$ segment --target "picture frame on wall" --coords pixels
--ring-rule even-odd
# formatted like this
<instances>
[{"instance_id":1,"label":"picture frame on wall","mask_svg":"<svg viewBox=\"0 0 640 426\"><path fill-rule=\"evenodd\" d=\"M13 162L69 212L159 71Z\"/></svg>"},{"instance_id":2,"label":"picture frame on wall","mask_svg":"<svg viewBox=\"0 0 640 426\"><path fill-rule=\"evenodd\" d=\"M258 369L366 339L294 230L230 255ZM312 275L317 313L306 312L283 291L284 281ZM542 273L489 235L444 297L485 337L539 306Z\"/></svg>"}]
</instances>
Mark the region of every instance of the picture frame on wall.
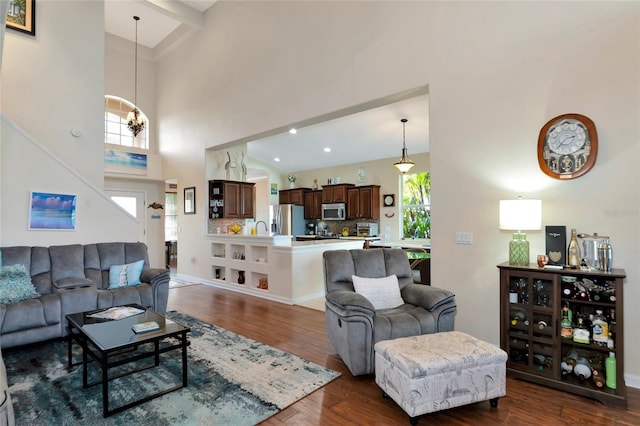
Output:
<instances>
[{"instance_id":1,"label":"picture frame on wall","mask_svg":"<svg viewBox=\"0 0 640 426\"><path fill-rule=\"evenodd\" d=\"M76 210L77 196L75 195L53 193L35 192L30 192L29 220L28 230L50 230L75 231L76 227Z\"/></svg>"},{"instance_id":2,"label":"picture frame on wall","mask_svg":"<svg viewBox=\"0 0 640 426\"><path fill-rule=\"evenodd\" d=\"M196 202L195 193L195 187L184 188L184 214L196 214L195 200Z\"/></svg>"},{"instance_id":3,"label":"picture frame on wall","mask_svg":"<svg viewBox=\"0 0 640 426\"><path fill-rule=\"evenodd\" d=\"M25 33L30 35L35 36L35 0L26 0L22 1L14 0L9 0L8 12L6 22L6 27L13 30Z\"/></svg>"}]
</instances>

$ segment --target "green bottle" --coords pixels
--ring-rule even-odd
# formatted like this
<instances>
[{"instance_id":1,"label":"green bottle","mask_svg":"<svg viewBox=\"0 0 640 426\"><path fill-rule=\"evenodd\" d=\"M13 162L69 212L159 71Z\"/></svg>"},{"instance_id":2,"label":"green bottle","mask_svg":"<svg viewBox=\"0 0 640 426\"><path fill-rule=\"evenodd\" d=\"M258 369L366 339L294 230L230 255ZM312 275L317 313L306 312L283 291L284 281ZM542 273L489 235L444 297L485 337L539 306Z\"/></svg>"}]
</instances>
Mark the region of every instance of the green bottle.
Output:
<instances>
[{"instance_id":1,"label":"green bottle","mask_svg":"<svg viewBox=\"0 0 640 426\"><path fill-rule=\"evenodd\" d=\"M611 389L616 389L616 360L614 352L610 352L608 357L606 358L605 363L606 386Z\"/></svg>"}]
</instances>

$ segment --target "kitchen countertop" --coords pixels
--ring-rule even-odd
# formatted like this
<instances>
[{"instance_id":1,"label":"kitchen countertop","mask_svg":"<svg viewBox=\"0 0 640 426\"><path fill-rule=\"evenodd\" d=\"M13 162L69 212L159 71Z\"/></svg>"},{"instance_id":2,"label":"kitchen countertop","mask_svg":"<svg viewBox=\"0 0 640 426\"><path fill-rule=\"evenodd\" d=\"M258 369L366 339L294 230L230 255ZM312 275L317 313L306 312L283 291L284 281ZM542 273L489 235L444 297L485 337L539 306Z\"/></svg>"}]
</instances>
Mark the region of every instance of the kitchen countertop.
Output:
<instances>
[{"instance_id":1,"label":"kitchen countertop","mask_svg":"<svg viewBox=\"0 0 640 426\"><path fill-rule=\"evenodd\" d=\"M403 248L424 248L430 250L431 244L429 239L421 239L415 240L409 239L407 240L398 240L376 241L370 243L370 247L380 247Z\"/></svg>"}]
</instances>

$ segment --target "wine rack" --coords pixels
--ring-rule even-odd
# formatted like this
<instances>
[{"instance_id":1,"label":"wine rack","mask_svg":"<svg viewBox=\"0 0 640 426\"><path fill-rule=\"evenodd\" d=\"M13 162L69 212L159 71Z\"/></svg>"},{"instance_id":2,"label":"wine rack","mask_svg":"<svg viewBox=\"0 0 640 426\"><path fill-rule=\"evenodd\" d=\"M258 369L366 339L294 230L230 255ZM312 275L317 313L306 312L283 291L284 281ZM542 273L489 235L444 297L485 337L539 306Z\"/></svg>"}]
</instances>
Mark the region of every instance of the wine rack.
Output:
<instances>
[{"instance_id":1,"label":"wine rack","mask_svg":"<svg viewBox=\"0 0 640 426\"><path fill-rule=\"evenodd\" d=\"M510 376L591 398L612 406L627 408L624 375L623 300L623 282L626 276L623 269L614 269L610 272L594 271L585 271L578 269L546 270L533 264L528 267L514 266L505 263L498 265L500 272L500 304L501 348L508 353L507 371ZM582 317L587 324L597 311L602 311L610 319L612 311L615 319L611 327L608 344L595 344L591 338L588 343L575 342L572 338L562 338L560 332L563 306L571 312L574 328L578 317ZM576 355L589 364L589 373L596 372L587 378L565 368L568 354L572 358ZM605 358L611 353L616 357L615 379L615 389L606 386L603 379Z\"/></svg>"}]
</instances>

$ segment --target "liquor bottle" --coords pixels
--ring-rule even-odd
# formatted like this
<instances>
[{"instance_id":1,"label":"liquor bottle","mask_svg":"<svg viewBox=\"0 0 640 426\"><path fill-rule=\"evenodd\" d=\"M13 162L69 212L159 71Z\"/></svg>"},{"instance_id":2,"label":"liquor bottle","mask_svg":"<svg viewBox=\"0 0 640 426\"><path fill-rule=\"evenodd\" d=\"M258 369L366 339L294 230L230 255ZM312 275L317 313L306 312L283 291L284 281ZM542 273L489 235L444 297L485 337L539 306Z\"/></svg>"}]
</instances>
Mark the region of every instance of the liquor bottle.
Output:
<instances>
[{"instance_id":1,"label":"liquor bottle","mask_svg":"<svg viewBox=\"0 0 640 426\"><path fill-rule=\"evenodd\" d=\"M596 310L596 314L592 322L592 339L594 343L600 346L606 346L609 339L609 333L608 324L601 310Z\"/></svg>"},{"instance_id":2,"label":"liquor bottle","mask_svg":"<svg viewBox=\"0 0 640 426\"><path fill-rule=\"evenodd\" d=\"M616 389L616 360L614 352L610 352L608 358L606 358L605 363L606 382L605 383L608 388L612 389Z\"/></svg>"},{"instance_id":3,"label":"liquor bottle","mask_svg":"<svg viewBox=\"0 0 640 426\"><path fill-rule=\"evenodd\" d=\"M568 263L571 266L580 267L580 254L579 247L577 239L577 232L575 228L572 227L570 240L567 253Z\"/></svg>"},{"instance_id":4,"label":"liquor bottle","mask_svg":"<svg viewBox=\"0 0 640 426\"><path fill-rule=\"evenodd\" d=\"M511 321L512 326L516 326L520 323L521 323L525 326L529 326L529 322L528 320L525 312L520 310L512 312Z\"/></svg>"},{"instance_id":5,"label":"liquor bottle","mask_svg":"<svg viewBox=\"0 0 640 426\"><path fill-rule=\"evenodd\" d=\"M573 329L571 321L569 318L569 308L566 304L562 309L562 316L560 324L561 328L560 334L563 339L571 340L573 336Z\"/></svg>"},{"instance_id":6,"label":"liquor bottle","mask_svg":"<svg viewBox=\"0 0 640 426\"><path fill-rule=\"evenodd\" d=\"M577 324L573 331L573 341L578 343L582 343L589 344L590 342L590 332L584 323L584 319L582 315L578 315Z\"/></svg>"}]
</instances>

